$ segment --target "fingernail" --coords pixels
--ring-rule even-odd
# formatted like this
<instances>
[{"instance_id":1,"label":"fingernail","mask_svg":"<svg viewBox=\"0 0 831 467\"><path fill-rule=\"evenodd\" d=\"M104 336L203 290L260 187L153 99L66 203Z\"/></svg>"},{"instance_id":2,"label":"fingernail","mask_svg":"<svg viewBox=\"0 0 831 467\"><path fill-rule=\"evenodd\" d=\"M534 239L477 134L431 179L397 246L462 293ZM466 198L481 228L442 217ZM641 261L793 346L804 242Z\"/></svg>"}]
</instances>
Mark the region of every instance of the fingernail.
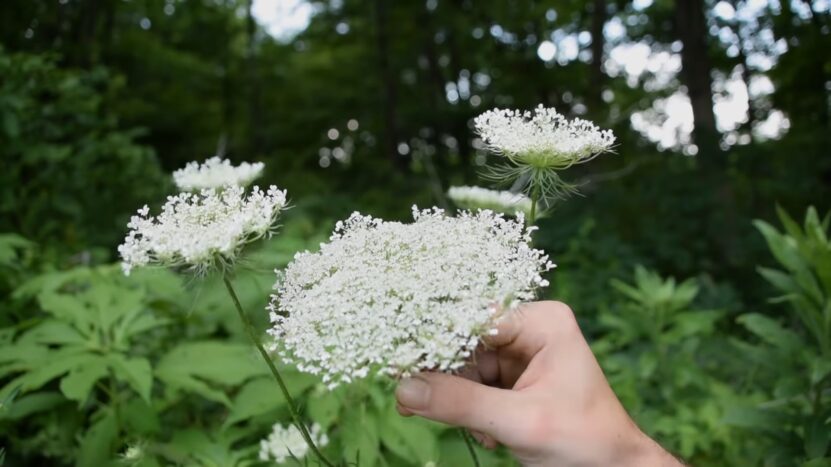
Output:
<instances>
[{"instance_id":1,"label":"fingernail","mask_svg":"<svg viewBox=\"0 0 831 467\"><path fill-rule=\"evenodd\" d=\"M399 403L406 408L418 410L426 408L429 404L430 390L429 384L418 378L408 378L401 381L398 386L396 392L396 396Z\"/></svg>"}]
</instances>

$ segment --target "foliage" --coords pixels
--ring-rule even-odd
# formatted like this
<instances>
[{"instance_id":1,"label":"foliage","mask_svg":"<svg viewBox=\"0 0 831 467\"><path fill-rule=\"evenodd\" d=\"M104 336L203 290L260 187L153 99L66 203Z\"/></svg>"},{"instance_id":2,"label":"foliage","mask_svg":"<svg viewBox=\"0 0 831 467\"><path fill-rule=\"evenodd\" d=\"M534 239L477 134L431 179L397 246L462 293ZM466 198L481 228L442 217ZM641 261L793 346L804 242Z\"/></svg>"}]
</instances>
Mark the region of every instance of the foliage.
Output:
<instances>
[{"instance_id":1,"label":"foliage","mask_svg":"<svg viewBox=\"0 0 831 467\"><path fill-rule=\"evenodd\" d=\"M618 397L644 430L682 458L696 465L708 465L746 461L750 451L744 451L749 440L739 440L732 429L722 422L725 407L740 396L720 376L716 362L708 359L704 347L721 345L715 327L725 314L722 310L699 309L693 304L699 292L699 284L693 278L677 284L673 278L666 279L639 266L635 269L633 285L617 280L612 284L622 297L621 304L598 315L599 322L607 331L593 346Z\"/></svg>"},{"instance_id":2,"label":"foliage","mask_svg":"<svg viewBox=\"0 0 831 467\"><path fill-rule=\"evenodd\" d=\"M764 237L781 270L761 266L758 271L780 295L771 301L786 312L781 318L752 312L741 316L737 320L751 334L752 340L736 340L732 343L753 369L748 378L750 384L765 388L765 399L754 405L736 407L729 416L730 421L772 439L769 457L782 465L791 464L794 459L815 465L831 461L831 242L829 238L829 215L821 221L814 207L808 209L802 227L783 210L778 213L783 226L782 232L764 221L757 221L756 226Z\"/></svg>"},{"instance_id":3,"label":"foliage","mask_svg":"<svg viewBox=\"0 0 831 467\"><path fill-rule=\"evenodd\" d=\"M88 245L108 245L117 238L116 233L129 211L143 199L155 199L163 187L153 151L135 142L140 131L119 129L115 116L104 108L104 101L117 90L119 83L102 68L85 71L58 68L55 56L10 53L0 48L0 133L3 143L0 147L0 157L4 162L4 169L0 174L0 230L16 232L34 241L50 239L77 250Z\"/></svg>"},{"instance_id":4,"label":"foliage","mask_svg":"<svg viewBox=\"0 0 831 467\"><path fill-rule=\"evenodd\" d=\"M0 398L6 401L0 414L0 432L10 442L9 461L32 463L37 459L55 465L101 466L129 460L137 465L165 465L169 463L233 466L257 465L258 442L276 421L288 419L288 410L266 368L228 319L211 314L231 314L228 296L209 294L197 284L189 285L165 270L139 271L125 279L117 264L37 275L14 289L12 300L33 303L31 319L0 330ZM412 465L466 459L467 452L455 430L425 421L403 419L396 413L388 381L368 382L330 392L316 377L283 368L290 392L300 398L305 418L322 426L333 440L326 450L330 458L369 466L382 457L388 465ZM273 275L257 265L288 262L292 251L306 247L302 221L285 226L283 235L246 259L236 278L245 303L263 308ZM507 464L506 458L484 454L489 459Z\"/></svg>"}]
</instances>

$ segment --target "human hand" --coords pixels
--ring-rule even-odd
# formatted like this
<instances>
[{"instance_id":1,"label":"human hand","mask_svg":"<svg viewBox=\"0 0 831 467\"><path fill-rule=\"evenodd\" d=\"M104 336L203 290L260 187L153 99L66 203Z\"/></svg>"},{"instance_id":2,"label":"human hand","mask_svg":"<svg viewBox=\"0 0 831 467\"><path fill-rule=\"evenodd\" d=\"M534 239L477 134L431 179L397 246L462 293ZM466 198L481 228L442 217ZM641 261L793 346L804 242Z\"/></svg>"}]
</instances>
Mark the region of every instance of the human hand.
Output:
<instances>
[{"instance_id":1,"label":"human hand","mask_svg":"<svg viewBox=\"0 0 831 467\"><path fill-rule=\"evenodd\" d=\"M416 415L449 424L468 428L476 439L490 449L501 443L508 447L521 463L530 466L578 465L593 466L624 465L651 466L681 466L678 461L639 430L617 399L582 334L570 308L560 302L536 302L524 305L498 325L498 333L487 338L476 354L473 364L458 376L440 373L422 373L401 382L396 392L399 413L405 416Z\"/></svg>"}]
</instances>

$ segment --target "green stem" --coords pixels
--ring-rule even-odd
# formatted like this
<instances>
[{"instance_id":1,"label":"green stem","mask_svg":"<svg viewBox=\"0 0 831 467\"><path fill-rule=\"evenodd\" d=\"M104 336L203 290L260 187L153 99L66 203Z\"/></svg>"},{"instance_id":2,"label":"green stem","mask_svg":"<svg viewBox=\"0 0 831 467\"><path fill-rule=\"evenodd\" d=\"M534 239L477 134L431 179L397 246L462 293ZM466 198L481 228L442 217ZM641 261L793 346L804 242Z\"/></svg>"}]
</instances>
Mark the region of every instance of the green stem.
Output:
<instances>
[{"instance_id":1,"label":"green stem","mask_svg":"<svg viewBox=\"0 0 831 467\"><path fill-rule=\"evenodd\" d=\"M464 428L460 428L460 432L464 440L468 450L472 458L475 467L480 467L480 464L472 442L470 439L470 436Z\"/></svg>"},{"instance_id":2,"label":"green stem","mask_svg":"<svg viewBox=\"0 0 831 467\"><path fill-rule=\"evenodd\" d=\"M119 405L120 403L118 398L117 387L117 382L113 373L110 371L109 380L109 387L107 392L111 402L112 408L116 423L116 429L118 434L120 434L122 425L121 422L121 417Z\"/></svg>"},{"instance_id":3,"label":"green stem","mask_svg":"<svg viewBox=\"0 0 831 467\"><path fill-rule=\"evenodd\" d=\"M256 347L268 366L272 374L277 382L286 401L294 424L300 431L307 445L314 453L323 465L330 467L335 467L332 463L325 458L313 441L305 425L301 420L294 401L290 394L286 385L276 366L267 352L262 345L248 317L243 310L239 300L228 277L222 277L225 285L235 305L235 307L247 333L249 338Z\"/></svg>"},{"instance_id":4,"label":"green stem","mask_svg":"<svg viewBox=\"0 0 831 467\"><path fill-rule=\"evenodd\" d=\"M539 198L539 190L537 187L533 187L531 194L531 208L529 218L529 225L534 225L536 220L536 211L537 205Z\"/></svg>"}]
</instances>

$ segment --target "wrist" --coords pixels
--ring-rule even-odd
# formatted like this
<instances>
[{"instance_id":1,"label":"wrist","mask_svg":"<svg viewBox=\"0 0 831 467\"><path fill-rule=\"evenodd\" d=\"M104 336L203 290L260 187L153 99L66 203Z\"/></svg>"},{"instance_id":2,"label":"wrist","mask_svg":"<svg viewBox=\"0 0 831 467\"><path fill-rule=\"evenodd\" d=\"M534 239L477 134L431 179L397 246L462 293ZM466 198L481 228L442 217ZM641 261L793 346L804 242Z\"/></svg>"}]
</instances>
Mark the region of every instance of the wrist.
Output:
<instances>
[{"instance_id":1,"label":"wrist","mask_svg":"<svg viewBox=\"0 0 831 467\"><path fill-rule=\"evenodd\" d=\"M622 453L622 457L618 465L646 467L679 467L684 465L652 439L638 429L636 434Z\"/></svg>"}]
</instances>

